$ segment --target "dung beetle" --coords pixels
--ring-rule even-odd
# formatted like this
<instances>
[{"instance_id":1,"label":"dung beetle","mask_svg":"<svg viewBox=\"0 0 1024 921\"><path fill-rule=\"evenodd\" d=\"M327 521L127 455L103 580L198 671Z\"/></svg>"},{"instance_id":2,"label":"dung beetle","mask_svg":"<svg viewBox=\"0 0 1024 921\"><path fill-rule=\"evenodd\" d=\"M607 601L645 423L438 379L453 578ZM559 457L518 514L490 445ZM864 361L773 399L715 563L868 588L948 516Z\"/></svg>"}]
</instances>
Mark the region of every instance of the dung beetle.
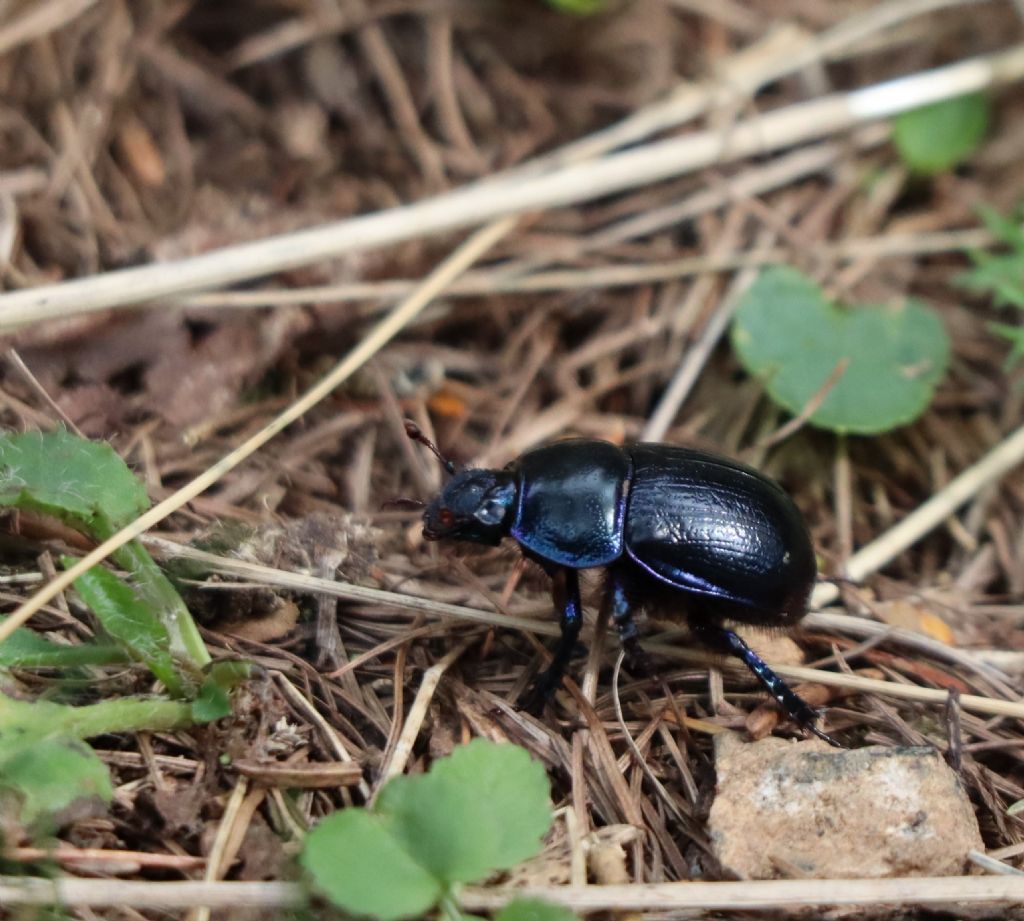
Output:
<instances>
[{"instance_id":1,"label":"dung beetle","mask_svg":"<svg viewBox=\"0 0 1024 921\"><path fill-rule=\"evenodd\" d=\"M792 690L724 621L734 621L776 628L791 627L803 617L816 576L816 560L807 526L792 500L779 485L751 467L710 453L662 443L640 443L619 447L603 440L568 439L526 452L503 469L456 469L411 421L405 421L407 435L430 449L453 477L425 508L423 534L427 540L459 540L496 546L506 537L514 537L526 557L535 561L552 577L564 576L560 637L550 665L522 704L539 710L561 681L582 625L578 571L603 566L607 572L607 603L626 651L642 662L632 610L647 603L662 609L681 609L695 638L714 652L740 658L796 724L835 746L840 744L816 727L817 712Z\"/></svg>"}]
</instances>

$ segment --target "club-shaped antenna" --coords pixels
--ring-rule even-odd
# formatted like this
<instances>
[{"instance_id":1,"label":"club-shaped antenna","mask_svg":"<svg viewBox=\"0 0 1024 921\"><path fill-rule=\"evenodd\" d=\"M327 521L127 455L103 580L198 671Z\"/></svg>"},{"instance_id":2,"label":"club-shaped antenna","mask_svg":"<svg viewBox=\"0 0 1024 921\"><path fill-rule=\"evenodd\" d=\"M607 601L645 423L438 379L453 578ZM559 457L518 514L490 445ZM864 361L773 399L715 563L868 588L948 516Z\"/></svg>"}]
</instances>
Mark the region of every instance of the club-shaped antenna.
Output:
<instances>
[{"instance_id":1,"label":"club-shaped antenna","mask_svg":"<svg viewBox=\"0 0 1024 921\"><path fill-rule=\"evenodd\" d=\"M410 420L406 419L404 423L406 433L409 438L422 444L431 451L450 475L456 474L456 468L454 463L443 456L433 442L427 438L417 424Z\"/></svg>"}]
</instances>

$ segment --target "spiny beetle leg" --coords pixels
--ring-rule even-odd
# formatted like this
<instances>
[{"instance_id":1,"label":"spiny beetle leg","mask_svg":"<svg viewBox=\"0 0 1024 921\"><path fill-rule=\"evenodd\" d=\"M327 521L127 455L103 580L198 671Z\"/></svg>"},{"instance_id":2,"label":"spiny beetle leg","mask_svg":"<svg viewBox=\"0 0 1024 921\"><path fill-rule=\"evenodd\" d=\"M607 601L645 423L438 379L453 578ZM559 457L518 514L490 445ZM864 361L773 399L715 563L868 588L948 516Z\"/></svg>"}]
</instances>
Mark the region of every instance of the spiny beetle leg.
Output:
<instances>
[{"instance_id":1,"label":"spiny beetle leg","mask_svg":"<svg viewBox=\"0 0 1024 921\"><path fill-rule=\"evenodd\" d=\"M551 664L540 676L532 688L520 698L518 703L521 708L535 715L539 715L548 701L560 685L566 668L571 657L582 626L582 611L580 597L578 571L571 569L564 569L564 586L565 594L560 621L561 635L554 651Z\"/></svg>"},{"instance_id":2,"label":"spiny beetle leg","mask_svg":"<svg viewBox=\"0 0 1024 921\"><path fill-rule=\"evenodd\" d=\"M691 622L691 628L698 639L712 650L737 657L745 664L780 706L798 725L834 747L843 748L839 742L816 727L818 713L787 685L784 680L775 673L735 632L715 623L699 622L694 618Z\"/></svg>"},{"instance_id":3,"label":"spiny beetle leg","mask_svg":"<svg viewBox=\"0 0 1024 921\"><path fill-rule=\"evenodd\" d=\"M645 677L653 673L653 667L649 655L639 644L639 632L633 618L633 612L622 575L613 568L609 575L607 594L607 602L610 609L612 620L618 632L620 642L626 654L627 665L632 672L639 677Z\"/></svg>"}]
</instances>

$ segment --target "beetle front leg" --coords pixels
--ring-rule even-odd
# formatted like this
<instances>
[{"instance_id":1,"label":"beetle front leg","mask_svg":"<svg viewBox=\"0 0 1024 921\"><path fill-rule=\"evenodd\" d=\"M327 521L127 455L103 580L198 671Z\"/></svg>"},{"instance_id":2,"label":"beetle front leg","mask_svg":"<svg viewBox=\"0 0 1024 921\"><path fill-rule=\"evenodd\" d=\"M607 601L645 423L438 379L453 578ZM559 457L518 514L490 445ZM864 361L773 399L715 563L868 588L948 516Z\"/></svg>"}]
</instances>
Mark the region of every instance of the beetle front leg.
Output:
<instances>
[{"instance_id":1,"label":"beetle front leg","mask_svg":"<svg viewBox=\"0 0 1024 921\"><path fill-rule=\"evenodd\" d=\"M560 621L561 635L554 651L551 664L539 677L531 690L520 698L519 705L527 711L538 715L561 683L564 673L576 644L582 625L582 610L580 598L578 571L573 569L563 568L565 594Z\"/></svg>"},{"instance_id":2,"label":"beetle front leg","mask_svg":"<svg viewBox=\"0 0 1024 921\"><path fill-rule=\"evenodd\" d=\"M695 636L713 651L737 657L745 664L785 712L801 727L835 747L843 747L840 743L817 728L818 713L797 694L735 632L715 623L701 622L693 618L690 625Z\"/></svg>"}]
</instances>

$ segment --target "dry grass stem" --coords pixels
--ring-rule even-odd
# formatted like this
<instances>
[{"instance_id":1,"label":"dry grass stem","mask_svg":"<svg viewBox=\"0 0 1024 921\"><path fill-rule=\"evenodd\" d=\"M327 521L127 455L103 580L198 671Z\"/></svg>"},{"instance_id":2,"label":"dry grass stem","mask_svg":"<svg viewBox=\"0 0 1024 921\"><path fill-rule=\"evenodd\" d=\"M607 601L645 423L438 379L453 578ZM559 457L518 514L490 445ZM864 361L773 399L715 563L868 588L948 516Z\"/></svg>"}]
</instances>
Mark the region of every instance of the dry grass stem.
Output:
<instances>
[{"instance_id":1,"label":"dry grass stem","mask_svg":"<svg viewBox=\"0 0 1024 921\"><path fill-rule=\"evenodd\" d=\"M695 882L621 885L533 887L514 890L467 888L460 893L460 907L469 912L494 911L518 896L533 897L563 905L579 913L614 910L668 911L688 909L721 910L757 910L794 908L800 906L833 906L948 905L959 903L978 905L1012 905L1024 902L1024 880L1016 876L987 876L889 879L775 880L732 882ZM257 882L145 882L64 878L56 880L0 877L0 899L6 905L43 905L55 902L76 907L188 908L203 904L211 909L230 907L284 908L301 905L304 893L295 883Z\"/></svg>"},{"instance_id":2,"label":"dry grass stem","mask_svg":"<svg viewBox=\"0 0 1024 921\"><path fill-rule=\"evenodd\" d=\"M727 131L707 131L667 140L517 181L496 179L410 205L260 241L238 245L177 262L125 269L89 278L0 295L0 322L7 329L56 317L66 318L95 310L180 295L265 276L337 256L476 225L502 217L578 203L682 175L710 165L758 155L830 135L936 101L1018 81L1024 76L1024 45L989 56L977 58L844 94L836 94L797 104L730 125Z\"/></svg>"},{"instance_id":3,"label":"dry grass stem","mask_svg":"<svg viewBox=\"0 0 1024 921\"><path fill-rule=\"evenodd\" d=\"M904 518L901 522L852 555L845 564L842 575L853 581L860 581L877 571L940 524L973 497L1024 461L1024 427L1021 427L991 450L983 459L960 474L926 502ZM824 583L817 586L812 596L811 605L815 608L824 607L838 598L839 592L837 585Z\"/></svg>"}]
</instances>

